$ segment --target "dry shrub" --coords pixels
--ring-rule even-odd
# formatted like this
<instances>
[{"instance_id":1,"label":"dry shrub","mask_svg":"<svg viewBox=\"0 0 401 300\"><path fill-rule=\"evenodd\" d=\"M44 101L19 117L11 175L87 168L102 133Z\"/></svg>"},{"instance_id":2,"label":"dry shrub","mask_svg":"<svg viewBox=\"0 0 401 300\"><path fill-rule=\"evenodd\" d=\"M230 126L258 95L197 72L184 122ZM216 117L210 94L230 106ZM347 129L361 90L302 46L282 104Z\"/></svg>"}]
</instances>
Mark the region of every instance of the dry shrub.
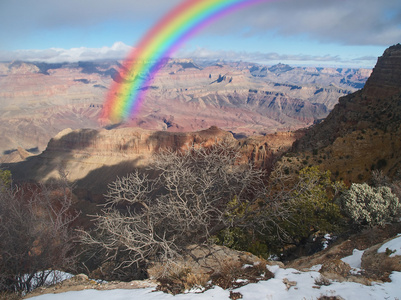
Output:
<instances>
[{"instance_id":1,"label":"dry shrub","mask_svg":"<svg viewBox=\"0 0 401 300\"><path fill-rule=\"evenodd\" d=\"M220 271L217 272L212 275L212 280L213 284L217 285L224 289L227 289L233 287L233 285L238 278L239 278L242 273L242 268L243 264L239 261L232 259L228 259L222 263Z\"/></svg>"},{"instance_id":2,"label":"dry shrub","mask_svg":"<svg viewBox=\"0 0 401 300\"><path fill-rule=\"evenodd\" d=\"M185 278L184 284L185 290L189 290L195 288L206 288L210 279L210 275L203 273L196 274L191 272L189 272Z\"/></svg>"},{"instance_id":3,"label":"dry shrub","mask_svg":"<svg viewBox=\"0 0 401 300\"><path fill-rule=\"evenodd\" d=\"M115 266L114 262L104 262L97 268L90 273L91 278L109 281L111 281L115 279L113 275L114 275L114 272Z\"/></svg>"},{"instance_id":4,"label":"dry shrub","mask_svg":"<svg viewBox=\"0 0 401 300\"><path fill-rule=\"evenodd\" d=\"M234 292L230 291L230 299L235 300L244 298L243 297L243 295L242 294L238 292Z\"/></svg>"},{"instance_id":5,"label":"dry shrub","mask_svg":"<svg viewBox=\"0 0 401 300\"><path fill-rule=\"evenodd\" d=\"M19 300L23 298L17 293L11 292L10 292L0 292L0 300Z\"/></svg>"},{"instance_id":6,"label":"dry shrub","mask_svg":"<svg viewBox=\"0 0 401 300\"><path fill-rule=\"evenodd\" d=\"M73 272L77 261L76 234L72 227L79 214L73 208L74 197L71 191L72 186L60 171L61 180L41 184L24 184L17 186L0 186L0 292L28 292L46 284L47 280L59 270Z\"/></svg>"},{"instance_id":7,"label":"dry shrub","mask_svg":"<svg viewBox=\"0 0 401 300\"><path fill-rule=\"evenodd\" d=\"M165 266L161 266L160 273L161 276L157 278L159 282L158 290L175 295L182 293L186 291L194 289L198 289L202 291L209 288L210 275L203 273L194 273L191 267L179 265L173 266L175 267L170 266L167 270Z\"/></svg>"},{"instance_id":8,"label":"dry shrub","mask_svg":"<svg viewBox=\"0 0 401 300\"><path fill-rule=\"evenodd\" d=\"M238 148L223 142L207 148L191 145L187 150L176 152L169 150L159 152L155 157L152 164L146 172L136 171L111 183L105 196L106 204L103 213L94 217L95 226L93 232L82 232L81 242L95 249L101 248L104 254L103 261L115 261L122 252L127 257L118 265L122 269L137 264L146 265L155 261L165 261L176 262L177 258L186 254L187 248L193 245L205 245L223 229L235 226L241 222L240 226L254 226L257 221L251 208L264 199L266 188L264 184L265 172L251 164L240 164L241 154ZM229 204L235 199L236 205ZM238 215L239 208L244 212Z\"/></svg>"},{"instance_id":9,"label":"dry shrub","mask_svg":"<svg viewBox=\"0 0 401 300\"><path fill-rule=\"evenodd\" d=\"M275 276L266 267L268 262L264 260L253 262L243 259L229 258L221 262L218 268L208 273L202 272L184 264L171 264L157 265L152 268L151 276L159 282L158 290L175 295L189 290L198 289L201 291L211 288L214 284L224 289L232 289L240 287L249 283L255 283L263 280L267 280ZM234 294L232 299L240 299L238 295Z\"/></svg>"},{"instance_id":10,"label":"dry shrub","mask_svg":"<svg viewBox=\"0 0 401 300\"><path fill-rule=\"evenodd\" d=\"M217 285L224 289L232 288L236 288L240 287L249 283L255 283L262 280L267 280L274 277L273 273L266 269L267 261L262 261L251 263L247 261L241 260L228 259L222 263L221 268L218 272L216 272L211 276L213 284Z\"/></svg>"},{"instance_id":11,"label":"dry shrub","mask_svg":"<svg viewBox=\"0 0 401 300\"><path fill-rule=\"evenodd\" d=\"M365 268L364 269L364 276L370 278L374 280L378 280L386 282L391 282L390 276L393 271L399 271L400 262L395 259L387 259L383 258L380 262L380 263L375 262L375 265L368 265L366 261L364 264ZM383 254L382 257L384 256Z\"/></svg>"}]
</instances>

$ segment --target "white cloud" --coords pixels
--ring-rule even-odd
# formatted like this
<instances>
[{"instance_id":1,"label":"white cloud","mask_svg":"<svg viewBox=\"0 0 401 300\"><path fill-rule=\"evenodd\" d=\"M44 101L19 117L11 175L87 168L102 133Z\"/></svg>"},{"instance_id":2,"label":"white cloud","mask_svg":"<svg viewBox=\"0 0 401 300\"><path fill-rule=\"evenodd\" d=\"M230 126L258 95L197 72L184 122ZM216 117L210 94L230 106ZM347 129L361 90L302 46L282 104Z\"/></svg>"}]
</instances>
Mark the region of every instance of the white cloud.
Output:
<instances>
[{"instance_id":1,"label":"white cloud","mask_svg":"<svg viewBox=\"0 0 401 300\"><path fill-rule=\"evenodd\" d=\"M200 47L194 50L181 50L173 57L182 58L191 58L195 60L199 60L212 61L216 60L231 61L243 61L267 64L274 64L280 62L289 64L302 65L352 66L359 67L373 67L377 60L377 57L371 56L364 56L346 60L337 55L314 55L300 54L296 55L292 54L280 54L273 52L266 53L260 52L213 50ZM121 42L116 42L111 47L93 48L88 48L84 47L67 49L54 48L43 50L33 50L0 51L0 61L11 61L15 60L26 61L37 61L49 63L75 62L82 61L89 61L107 59L116 59L120 60L125 59L128 54L133 48Z\"/></svg>"},{"instance_id":2,"label":"white cloud","mask_svg":"<svg viewBox=\"0 0 401 300\"><path fill-rule=\"evenodd\" d=\"M84 47L67 49L54 48L43 50L26 50L4 51L0 51L0 61L10 61L14 60L29 61L38 61L50 63L70 62L85 61L105 59L123 59L127 56L128 52L132 50L132 47L128 46L121 42L116 42L111 47L93 48L88 48Z\"/></svg>"},{"instance_id":3,"label":"white cloud","mask_svg":"<svg viewBox=\"0 0 401 300\"><path fill-rule=\"evenodd\" d=\"M289 64L304 65L315 65L338 66L361 67L366 67L368 68L373 67L377 60L377 57L371 56L360 57L352 59L345 59L337 55L334 56L330 55L311 55L301 54L295 55L291 54L280 54L273 52L269 53L255 52L248 52L244 51L240 52L232 51L223 51L225 50L216 51L204 48L198 48L192 51L182 50L175 56L182 58L191 58L197 60L208 60L243 61L260 63L265 64L274 64L280 62Z\"/></svg>"}]
</instances>

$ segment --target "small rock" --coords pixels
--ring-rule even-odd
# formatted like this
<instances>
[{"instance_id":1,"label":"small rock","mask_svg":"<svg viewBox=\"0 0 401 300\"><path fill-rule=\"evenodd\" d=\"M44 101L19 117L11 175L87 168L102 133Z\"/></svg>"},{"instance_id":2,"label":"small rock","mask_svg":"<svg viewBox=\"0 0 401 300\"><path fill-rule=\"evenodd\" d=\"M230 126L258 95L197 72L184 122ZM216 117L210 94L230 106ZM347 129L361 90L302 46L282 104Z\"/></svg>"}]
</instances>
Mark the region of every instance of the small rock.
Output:
<instances>
[{"instance_id":1,"label":"small rock","mask_svg":"<svg viewBox=\"0 0 401 300\"><path fill-rule=\"evenodd\" d=\"M325 274L328 278L333 277L331 276L327 276L331 274L335 275L346 278L345 277L349 276L351 269L351 267L346 263L339 259L335 259L324 262L319 272L322 274Z\"/></svg>"},{"instance_id":2,"label":"small rock","mask_svg":"<svg viewBox=\"0 0 401 300\"><path fill-rule=\"evenodd\" d=\"M286 277L285 279L284 277L283 282L286 286L287 290L288 290L292 287L297 285L297 282L293 281L289 281Z\"/></svg>"}]
</instances>

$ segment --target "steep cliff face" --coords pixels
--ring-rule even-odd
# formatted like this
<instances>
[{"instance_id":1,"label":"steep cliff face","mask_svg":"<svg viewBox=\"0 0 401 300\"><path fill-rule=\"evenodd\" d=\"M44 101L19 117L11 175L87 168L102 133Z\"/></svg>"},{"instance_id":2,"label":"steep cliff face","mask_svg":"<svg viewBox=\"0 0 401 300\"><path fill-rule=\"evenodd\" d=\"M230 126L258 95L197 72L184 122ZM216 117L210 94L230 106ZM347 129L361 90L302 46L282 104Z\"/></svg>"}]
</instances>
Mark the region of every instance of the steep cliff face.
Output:
<instances>
[{"instance_id":1,"label":"steep cliff face","mask_svg":"<svg viewBox=\"0 0 401 300\"><path fill-rule=\"evenodd\" d=\"M300 153L304 157L308 156L313 158L309 162L313 162L314 157L306 153L325 153L315 157L314 161L330 169L344 179L355 181L361 181L369 179L371 171L378 168L393 176L401 167L401 155L399 151L401 144L400 138L401 130L401 45L399 44L387 49L378 60L371 76L363 89L352 94L341 98L333 110L323 122L307 130L304 137L294 144L293 151Z\"/></svg>"},{"instance_id":2,"label":"steep cliff face","mask_svg":"<svg viewBox=\"0 0 401 300\"><path fill-rule=\"evenodd\" d=\"M382 100L391 98L391 97L399 95L401 92L401 45L397 44L386 49L382 57L379 57L376 65L363 90L363 96L372 99Z\"/></svg>"},{"instance_id":3,"label":"steep cliff face","mask_svg":"<svg viewBox=\"0 0 401 300\"><path fill-rule=\"evenodd\" d=\"M250 138L241 140L236 140L231 133L214 127L202 131L185 133L157 132L136 128L123 128L108 130L97 130L85 129L75 130L67 129L61 132L50 141L45 151L40 155L32 157L21 163L7 165L16 180L28 180L45 181L53 177L57 179L60 166L68 172L70 180L76 181L80 189L88 189L100 193L104 193L108 183L115 180L116 176L123 176L137 168L144 168L150 164L154 154L167 149L175 151L183 150L193 144L197 145L209 146L217 142L224 142L241 147L243 162L252 162L256 165L265 168L270 168L277 157L284 151L288 149L298 136L290 132Z\"/></svg>"},{"instance_id":4,"label":"steep cliff face","mask_svg":"<svg viewBox=\"0 0 401 300\"><path fill-rule=\"evenodd\" d=\"M182 150L192 144L202 144L209 145L217 141L233 141L234 139L231 133L222 130L216 127L212 127L207 130L197 132L185 133L155 132L138 128L126 128L107 130L103 129L99 130L84 129L76 130L66 129L51 139L42 157L51 157L62 152L78 155L103 157L108 158L116 157L121 158L132 158L138 155L142 157L149 157L163 149Z\"/></svg>"}]
</instances>

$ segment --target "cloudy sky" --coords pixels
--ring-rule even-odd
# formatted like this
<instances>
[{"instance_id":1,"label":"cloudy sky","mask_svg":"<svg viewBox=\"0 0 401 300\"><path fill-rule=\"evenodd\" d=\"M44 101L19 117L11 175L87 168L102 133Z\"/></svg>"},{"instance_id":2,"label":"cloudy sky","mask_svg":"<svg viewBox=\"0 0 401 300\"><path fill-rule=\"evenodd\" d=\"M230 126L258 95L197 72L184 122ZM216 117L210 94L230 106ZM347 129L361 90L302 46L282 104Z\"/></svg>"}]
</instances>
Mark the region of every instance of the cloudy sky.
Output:
<instances>
[{"instance_id":1,"label":"cloudy sky","mask_svg":"<svg viewBox=\"0 0 401 300\"><path fill-rule=\"evenodd\" d=\"M271 64L279 62L296 65L373 67L378 58L388 46L401 42L401 0L267 0L265 3L254 5L218 20L188 41L174 56L207 59L242 60ZM127 51L136 44L159 19L182 0L0 0L0 60L38 60L50 62L85 60L104 58L123 58Z\"/></svg>"}]
</instances>

